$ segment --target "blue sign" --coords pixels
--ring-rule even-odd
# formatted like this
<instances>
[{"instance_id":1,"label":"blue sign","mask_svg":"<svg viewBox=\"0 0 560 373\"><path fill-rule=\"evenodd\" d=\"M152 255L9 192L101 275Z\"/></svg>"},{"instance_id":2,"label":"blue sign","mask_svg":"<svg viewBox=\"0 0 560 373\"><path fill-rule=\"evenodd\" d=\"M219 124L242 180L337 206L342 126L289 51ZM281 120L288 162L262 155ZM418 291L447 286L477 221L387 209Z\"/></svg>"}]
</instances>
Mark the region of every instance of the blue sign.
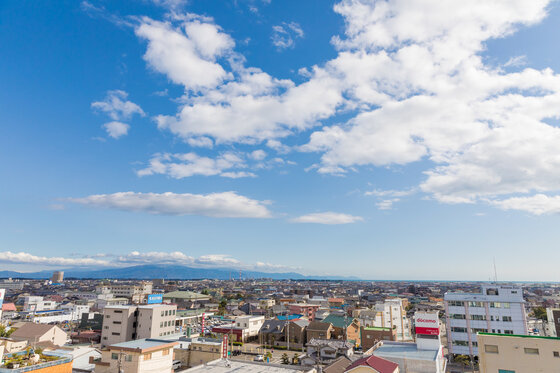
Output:
<instances>
[{"instance_id":1,"label":"blue sign","mask_svg":"<svg viewBox=\"0 0 560 373\"><path fill-rule=\"evenodd\" d=\"M147 296L147 304L158 304L162 303L163 299L163 294L152 294Z\"/></svg>"}]
</instances>

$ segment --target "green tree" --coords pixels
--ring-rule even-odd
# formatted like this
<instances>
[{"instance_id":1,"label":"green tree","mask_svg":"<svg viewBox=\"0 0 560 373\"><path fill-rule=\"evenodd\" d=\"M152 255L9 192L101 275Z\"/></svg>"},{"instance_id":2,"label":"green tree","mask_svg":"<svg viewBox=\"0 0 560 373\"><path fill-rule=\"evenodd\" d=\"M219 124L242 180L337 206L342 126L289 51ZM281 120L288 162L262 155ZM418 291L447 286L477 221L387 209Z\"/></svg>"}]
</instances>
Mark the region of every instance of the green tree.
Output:
<instances>
[{"instance_id":1,"label":"green tree","mask_svg":"<svg viewBox=\"0 0 560 373\"><path fill-rule=\"evenodd\" d=\"M4 338L8 338L15 330L14 328L10 328L9 330L6 330L6 327L2 325L0 325L0 337Z\"/></svg>"},{"instance_id":2,"label":"green tree","mask_svg":"<svg viewBox=\"0 0 560 373\"><path fill-rule=\"evenodd\" d=\"M529 316L532 316L538 319L542 320L547 321L547 317L546 308L544 307L535 307L533 310L532 314Z\"/></svg>"},{"instance_id":3,"label":"green tree","mask_svg":"<svg viewBox=\"0 0 560 373\"><path fill-rule=\"evenodd\" d=\"M287 354L288 353L283 353L281 357L282 363L283 364L288 364L290 363L289 358Z\"/></svg>"},{"instance_id":4,"label":"green tree","mask_svg":"<svg viewBox=\"0 0 560 373\"><path fill-rule=\"evenodd\" d=\"M205 295L209 295L209 290L207 289L205 289L201 291L201 294Z\"/></svg>"}]
</instances>

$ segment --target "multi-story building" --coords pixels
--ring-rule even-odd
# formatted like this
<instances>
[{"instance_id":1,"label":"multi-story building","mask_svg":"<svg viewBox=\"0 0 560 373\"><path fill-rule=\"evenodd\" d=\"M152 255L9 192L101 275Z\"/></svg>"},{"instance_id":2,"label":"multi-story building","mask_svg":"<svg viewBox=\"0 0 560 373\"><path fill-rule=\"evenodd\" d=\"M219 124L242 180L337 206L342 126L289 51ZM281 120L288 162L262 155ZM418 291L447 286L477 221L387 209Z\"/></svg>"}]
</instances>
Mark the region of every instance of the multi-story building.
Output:
<instances>
[{"instance_id":1,"label":"multi-story building","mask_svg":"<svg viewBox=\"0 0 560 373\"><path fill-rule=\"evenodd\" d=\"M399 298L388 298L383 302L379 302L375 304L376 315L371 326L376 327L380 327L396 329L397 335L397 341L408 341L412 339L410 328L410 322L406 315L406 310L403 304L403 299Z\"/></svg>"},{"instance_id":2,"label":"multi-story building","mask_svg":"<svg viewBox=\"0 0 560 373\"><path fill-rule=\"evenodd\" d=\"M104 308L104 314L101 341L102 347L109 346L118 343L145 338L155 338L165 336L175 332L176 305L160 304L155 305L145 305L109 306Z\"/></svg>"},{"instance_id":3,"label":"multi-story building","mask_svg":"<svg viewBox=\"0 0 560 373\"><path fill-rule=\"evenodd\" d=\"M293 304L289 304L288 307L290 313L296 314L300 314L308 318L309 321L314 321L316 313L319 308L319 305L311 304L299 303L295 303Z\"/></svg>"},{"instance_id":4,"label":"multi-story building","mask_svg":"<svg viewBox=\"0 0 560 373\"><path fill-rule=\"evenodd\" d=\"M549 336L556 337L560 336L560 309L554 308L546 308L547 316L546 335Z\"/></svg>"},{"instance_id":5,"label":"multi-story building","mask_svg":"<svg viewBox=\"0 0 560 373\"><path fill-rule=\"evenodd\" d=\"M22 290L24 286L24 282L19 280L15 280L15 281L10 278L9 279L0 281L0 288L7 290Z\"/></svg>"},{"instance_id":6,"label":"multi-story building","mask_svg":"<svg viewBox=\"0 0 560 373\"><path fill-rule=\"evenodd\" d=\"M536 372L545 373L557 373L560 362L560 338L535 336L494 334L490 333L478 333L477 337L479 345L479 365L481 373L492 373L497 372L532 373Z\"/></svg>"},{"instance_id":7,"label":"multi-story building","mask_svg":"<svg viewBox=\"0 0 560 373\"><path fill-rule=\"evenodd\" d=\"M144 302L148 295L152 294L152 282L144 281L138 284L119 284L113 283L106 285L98 286L96 289L97 293L103 293L108 291L113 294L116 298L123 297L129 299L131 302L136 304Z\"/></svg>"},{"instance_id":8,"label":"multi-story building","mask_svg":"<svg viewBox=\"0 0 560 373\"><path fill-rule=\"evenodd\" d=\"M522 287L510 286L490 284L491 285L482 285L482 293L445 293L444 298L446 317L446 321L449 354L478 355L478 343L476 334L480 332L487 332L501 334L510 334L527 335L526 315Z\"/></svg>"},{"instance_id":9,"label":"multi-story building","mask_svg":"<svg viewBox=\"0 0 560 373\"><path fill-rule=\"evenodd\" d=\"M51 278L51 282L54 283L62 283L63 281L64 276L64 272L62 271L54 271L53 274Z\"/></svg>"}]
</instances>

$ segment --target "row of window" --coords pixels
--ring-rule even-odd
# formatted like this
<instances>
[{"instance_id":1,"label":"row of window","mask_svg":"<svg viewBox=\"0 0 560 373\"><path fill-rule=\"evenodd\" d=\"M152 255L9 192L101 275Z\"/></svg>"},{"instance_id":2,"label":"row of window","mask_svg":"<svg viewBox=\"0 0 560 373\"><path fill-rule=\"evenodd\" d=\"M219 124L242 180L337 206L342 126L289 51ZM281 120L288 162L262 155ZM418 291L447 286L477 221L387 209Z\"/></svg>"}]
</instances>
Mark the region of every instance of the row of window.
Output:
<instances>
[{"instance_id":1,"label":"row of window","mask_svg":"<svg viewBox=\"0 0 560 373\"><path fill-rule=\"evenodd\" d=\"M469 307L481 308L484 307L486 302L474 301L465 302L463 301L448 301L448 305L451 306L460 307L464 307L465 303L467 303ZM510 303L506 302L488 302L490 308L510 308Z\"/></svg>"},{"instance_id":2,"label":"row of window","mask_svg":"<svg viewBox=\"0 0 560 373\"><path fill-rule=\"evenodd\" d=\"M169 310L161 311L161 315L162 317L167 316L175 315L176 314L176 310L174 308L173 310Z\"/></svg>"},{"instance_id":3,"label":"row of window","mask_svg":"<svg viewBox=\"0 0 560 373\"><path fill-rule=\"evenodd\" d=\"M462 333L467 333L467 328L461 327L451 327L451 331L453 332ZM491 332L488 330L481 328L471 328L471 334ZM491 329L492 334L493 333L502 334L502 329ZM513 330L508 330L504 329L503 334L507 334L514 335Z\"/></svg>"},{"instance_id":4,"label":"row of window","mask_svg":"<svg viewBox=\"0 0 560 373\"><path fill-rule=\"evenodd\" d=\"M485 352L488 353L498 354L499 353L499 349L497 345L485 345ZM524 348L524 353L530 355L539 355L539 349L537 348ZM558 351L553 351L553 356L555 357L559 357L560 359L560 352Z\"/></svg>"},{"instance_id":5,"label":"row of window","mask_svg":"<svg viewBox=\"0 0 560 373\"><path fill-rule=\"evenodd\" d=\"M164 321L160 322L160 327L163 327L174 326L174 321L167 321L163 322Z\"/></svg>"},{"instance_id":6,"label":"row of window","mask_svg":"<svg viewBox=\"0 0 560 373\"><path fill-rule=\"evenodd\" d=\"M470 320L481 321L487 321L487 319L486 315L470 315ZM449 318L454 319L466 319L466 315L464 314L451 314L450 313ZM510 316L502 316L501 321L506 322L512 322L512 317ZM498 316L490 315L490 321L500 321L500 316Z\"/></svg>"}]
</instances>

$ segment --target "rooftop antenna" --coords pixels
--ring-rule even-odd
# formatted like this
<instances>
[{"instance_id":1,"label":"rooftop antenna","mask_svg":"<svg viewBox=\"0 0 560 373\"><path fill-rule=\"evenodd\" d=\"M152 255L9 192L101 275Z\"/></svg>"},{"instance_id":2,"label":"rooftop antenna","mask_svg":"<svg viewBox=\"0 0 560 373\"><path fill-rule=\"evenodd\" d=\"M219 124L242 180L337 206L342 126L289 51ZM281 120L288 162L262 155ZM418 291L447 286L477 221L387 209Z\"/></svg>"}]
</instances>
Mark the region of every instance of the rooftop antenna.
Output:
<instances>
[{"instance_id":1,"label":"rooftop antenna","mask_svg":"<svg viewBox=\"0 0 560 373\"><path fill-rule=\"evenodd\" d=\"M494 282L497 283L498 281L496 265L496 261L494 256L493 260L494 272Z\"/></svg>"}]
</instances>

